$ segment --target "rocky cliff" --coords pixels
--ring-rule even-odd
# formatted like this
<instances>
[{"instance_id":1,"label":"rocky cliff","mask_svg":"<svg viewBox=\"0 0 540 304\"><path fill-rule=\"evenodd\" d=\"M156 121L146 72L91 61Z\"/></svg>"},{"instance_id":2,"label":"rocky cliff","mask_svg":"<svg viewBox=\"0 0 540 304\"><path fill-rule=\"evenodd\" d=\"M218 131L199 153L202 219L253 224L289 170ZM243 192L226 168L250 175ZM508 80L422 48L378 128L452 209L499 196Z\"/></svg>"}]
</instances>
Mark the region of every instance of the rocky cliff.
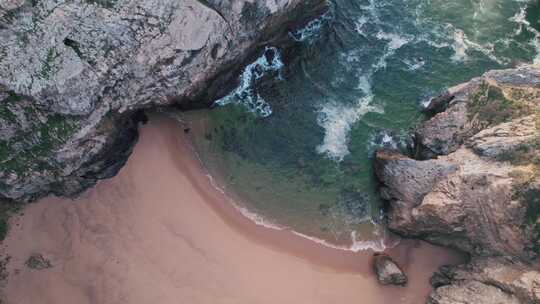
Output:
<instances>
[{"instance_id":1,"label":"rocky cliff","mask_svg":"<svg viewBox=\"0 0 540 304\"><path fill-rule=\"evenodd\" d=\"M453 247L469 253L473 259L469 264L456 267L444 267L431 279L435 289L428 302L432 304L479 303L540 303L540 264L538 260L540 248L540 66L528 66L515 69L489 72L467 83L452 88L444 95L434 99L428 109L434 116L416 130L416 152L409 157L394 151L382 150L377 152L375 165L377 175L382 183L381 194L389 203L388 224L391 230L407 237L421 238L436 244Z\"/></svg>"},{"instance_id":2,"label":"rocky cliff","mask_svg":"<svg viewBox=\"0 0 540 304\"><path fill-rule=\"evenodd\" d=\"M0 197L21 201L28 201L50 193L73 195L92 185L99 179L114 175L126 160L137 137L137 110L153 107L175 105L186 108L209 105L214 98L224 94L228 83L239 71L246 60L267 44L279 44L291 28L325 9L325 0L179 0L2 0L0 7Z\"/></svg>"}]
</instances>

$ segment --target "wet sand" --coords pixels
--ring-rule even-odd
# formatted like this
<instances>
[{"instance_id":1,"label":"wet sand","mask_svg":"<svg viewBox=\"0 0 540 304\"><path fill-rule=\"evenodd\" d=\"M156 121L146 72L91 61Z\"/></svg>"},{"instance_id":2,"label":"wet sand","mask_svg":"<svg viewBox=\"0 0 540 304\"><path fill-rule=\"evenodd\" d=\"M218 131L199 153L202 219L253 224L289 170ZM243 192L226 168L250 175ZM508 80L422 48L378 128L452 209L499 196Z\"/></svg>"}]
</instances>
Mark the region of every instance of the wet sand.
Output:
<instances>
[{"instance_id":1,"label":"wet sand","mask_svg":"<svg viewBox=\"0 0 540 304\"><path fill-rule=\"evenodd\" d=\"M321 303L410 304L423 303L430 290L428 279L439 265L458 262L462 258L455 253L420 242L408 241L389 251L409 274L410 282L407 288L379 286L370 266L372 251L356 253L328 248L285 231L275 230L256 225L233 208L224 195L213 187L189 145L184 132L172 119L155 118L141 129L141 138L127 164L115 178L104 181L75 200L48 198L26 208L23 216L13 219L12 228L2 250L13 258L7 268L10 274L4 292L7 304L87 304L100 304L237 303L241 304L282 303L308 304ZM31 270L23 264L31 254L43 254L54 267L42 270Z\"/></svg>"}]
</instances>

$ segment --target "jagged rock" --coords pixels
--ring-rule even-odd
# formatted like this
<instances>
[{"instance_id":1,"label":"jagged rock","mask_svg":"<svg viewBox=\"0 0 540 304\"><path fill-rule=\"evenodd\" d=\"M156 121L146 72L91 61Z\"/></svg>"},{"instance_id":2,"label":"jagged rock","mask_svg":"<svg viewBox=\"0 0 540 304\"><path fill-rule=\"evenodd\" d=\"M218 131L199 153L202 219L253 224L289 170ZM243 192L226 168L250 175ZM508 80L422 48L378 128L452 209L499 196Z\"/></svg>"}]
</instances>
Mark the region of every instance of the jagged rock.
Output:
<instances>
[{"instance_id":1,"label":"jagged rock","mask_svg":"<svg viewBox=\"0 0 540 304\"><path fill-rule=\"evenodd\" d=\"M526 265L518 261L501 258L474 258L469 264L453 267L446 266L441 268L431 279L432 285L436 288L430 296L431 303L519 303L523 304L534 303L540 303L540 273L538 265L531 264ZM464 299L471 302L458 302ZM476 297L471 293L477 293Z\"/></svg>"},{"instance_id":2,"label":"jagged rock","mask_svg":"<svg viewBox=\"0 0 540 304\"><path fill-rule=\"evenodd\" d=\"M526 152L530 145L536 144L535 142L538 136L538 131L536 128L536 115L529 115L529 116L498 125L495 127L481 131L466 141L466 145L479 155L504 160L511 160L512 156L520 152Z\"/></svg>"},{"instance_id":3,"label":"jagged rock","mask_svg":"<svg viewBox=\"0 0 540 304\"><path fill-rule=\"evenodd\" d=\"M407 277L403 271L392 258L385 254L378 253L374 255L373 267L379 282L384 285L395 285L402 286L406 285L408 281Z\"/></svg>"},{"instance_id":4,"label":"jagged rock","mask_svg":"<svg viewBox=\"0 0 540 304\"><path fill-rule=\"evenodd\" d=\"M458 283L438 288L436 293L431 294L428 300L427 304L524 304L511 294L506 293L500 289L494 286L480 283L476 281L466 281L468 282Z\"/></svg>"},{"instance_id":5,"label":"jagged rock","mask_svg":"<svg viewBox=\"0 0 540 304\"><path fill-rule=\"evenodd\" d=\"M445 155L456 150L462 142L464 138L470 134L472 127L467 116L467 102L472 94L479 88L480 81L476 79L466 84L457 86L449 89L448 94L454 97L445 107L438 108L444 111L437 114L431 119L425 122L421 127L416 130L415 135L419 156L425 159L432 158L438 155Z\"/></svg>"},{"instance_id":6,"label":"jagged rock","mask_svg":"<svg viewBox=\"0 0 540 304\"><path fill-rule=\"evenodd\" d=\"M97 178L110 175L123 163L136 139L136 127L130 117L140 109L174 104L184 108L207 106L214 98L224 94L244 63L265 44L280 44L291 28L324 10L326 4L325 0L263 0L259 1L239 0L226 1L216 0L106 0L100 1L78 0L73 1L53 0L32 1L13 0L0 2L0 122L0 196L17 200L31 200L46 194L73 195L95 183Z\"/></svg>"},{"instance_id":7,"label":"jagged rock","mask_svg":"<svg viewBox=\"0 0 540 304\"><path fill-rule=\"evenodd\" d=\"M435 184L449 174L457 170L457 166L448 162L434 160L430 160L419 162L409 158L397 152L390 150L378 150L376 153L375 166L379 179L382 180L387 188L386 193L397 200L409 202L419 202L426 194L430 192Z\"/></svg>"},{"instance_id":8,"label":"jagged rock","mask_svg":"<svg viewBox=\"0 0 540 304\"><path fill-rule=\"evenodd\" d=\"M497 124L527 114L533 114L536 102L540 96L540 92L538 67L532 66L526 66L513 70L491 71L466 83L450 88L445 95L453 97L446 107L437 107L442 111L426 122L416 131L416 136L419 156L423 158L432 158L438 155L446 155L455 151L469 138L489 125Z\"/></svg>"},{"instance_id":9,"label":"jagged rock","mask_svg":"<svg viewBox=\"0 0 540 304\"><path fill-rule=\"evenodd\" d=\"M455 97L455 96L450 93L450 92L446 92L436 97L430 99L428 104L427 105L423 110L423 112L434 115L435 114L445 111L450 103Z\"/></svg>"},{"instance_id":10,"label":"jagged rock","mask_svg":"<svg viewBox=\"0 0 540 304\"><path fill-rule=\"evenodd\" d=\"M468 264L457 267L443 267L430 281L437 289L431 294L428 304L539 303L540 281L538 259L540 248L540 66L526 66L513 70L493 71L449 90L449 95L453 96L444 112L439 113L420 126L416 133L417 148L416 159L391 151L376 152L375 171L382 184L381 196L389 202L388 225L391 230L404 236L420 238L441 245L454 247L470 254L474 260Z\"/></svg>"},{"instance_id":11,"label":"jagged rock","mask_svg":"<svg viewBox=\"0 0 540 304\"><path fill-rule=\"evenodd\" d=\"M391 162L377 154L377 163L384 162L384 170L377 170L379 177L385 186L384 193L391 196L389 215L389 227L396 232L410 236L421 237L438 244L454 247L461 250L481 255L496 255L501 254L522 255L531 241L525 237L521 227L524 221L524 203L514 198L512 192L514 181L511 174L516 168L504 163L492 163L481 158L468 149L462 149L451 155L434 160L420 161L409 159Z\"/></svg>"},{"instance_id":12,"label":"jagged rock","mask_svg":"<svg viewBox=\"0 0 540 304\"><path fill-rule=\"evenodd\" d=\"M528 204L522 194L531 191L535 194L538 175L540 140L538 109L540 109L540 92L538 74L529 67L516 70L507 70L500 72L491 72L469 84L458 86L451 91L454 96L453 105L421 126L419 133L436 134L439 129L454 135L457 129L448 127L447 119L458 109L463 112L458 116L468 121L467 125L476 126L475 132L461 133L459 141L451 141L451 145L445 144L443 149L435 149L432 144L429 151L444 154L435 159L415 160L391 151L380 151L376 152L375 171L383 185L381 195L390 202L389 215L389 227L396 232L409 236L421 237L438 244L449 246L477 255L487 256L504 255L520 257L526 259L537 254L527 249L534 247L535 236L525 230ZM517 112L504 116L504 122L500 122L501 117L490 117L482 107L489 107L491 103L499 104L500 99L516 108ZM506 74L523 74L530 78L526 80L509 76ZM504 85L498 86L494 79L504 79ZM489 82L489 86L483 85L479 79ZM473 87L480 91L470 91ZM531 87L522 87L528 83ZM482 99L485 93L488 98ZM427 141L420 143L425 146Z\"/></svg>"},{"instance_id":13,"label":"jagged rock","mask_svg":"<svg viewBox=\"0 0 540 304\"><path fill-rule=\"evenodd\" d=\"M430 279L430 284L435 288L441 287L442 286L449 285L452 283L453 271L453 267L448 265L444 265L439 268L439 271L434 273L432 277Z\"/></svg>"}]
</instances>

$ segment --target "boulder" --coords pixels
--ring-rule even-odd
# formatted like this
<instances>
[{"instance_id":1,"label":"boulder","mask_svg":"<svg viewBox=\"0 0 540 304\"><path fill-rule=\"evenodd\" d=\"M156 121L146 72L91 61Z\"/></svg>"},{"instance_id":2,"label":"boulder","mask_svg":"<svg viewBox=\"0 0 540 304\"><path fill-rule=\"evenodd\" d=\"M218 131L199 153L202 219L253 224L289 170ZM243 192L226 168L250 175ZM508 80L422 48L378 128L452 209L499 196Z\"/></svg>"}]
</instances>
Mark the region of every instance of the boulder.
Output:
<instances>
[{"instance_id":1,"label":"boulder","mask_svg":"<svg viewBox=\"0 0 540 304\"><path fill-rule=\"evenodd\" d=\"M392 285L405 286L409 280L403 271L392 258L385 254L379 253L374 255L373 266L375 272L378 280L380 284L387 285Z\"/></svg>"}]
</instances>

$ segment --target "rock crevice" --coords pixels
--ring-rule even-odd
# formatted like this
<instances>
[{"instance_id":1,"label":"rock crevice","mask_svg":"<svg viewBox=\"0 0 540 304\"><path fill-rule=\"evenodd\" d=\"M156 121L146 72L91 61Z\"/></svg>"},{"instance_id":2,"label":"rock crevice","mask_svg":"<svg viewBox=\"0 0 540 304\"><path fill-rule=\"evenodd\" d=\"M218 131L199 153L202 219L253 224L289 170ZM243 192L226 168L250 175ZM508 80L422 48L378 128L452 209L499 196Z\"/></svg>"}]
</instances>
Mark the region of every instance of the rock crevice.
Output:
<instances>
[{"instance_id":1,"label":"rock crevice","mask_svg":"<svg viewBox=\"0 0 540 304\"><path fill-rule=\"evenodd\" d=\"M224 94L244 63L267 43L282 45L289 30L322 12L326 7L325 0L274 0L262 1L234 0L230 1L212 0L152 1L144 0L85 0L69 1L55 0L33 1L11 0L0 3L0 141L0 197L21 201L29 201L51 193L62 195L73 195L94 184L98 178L111 176L123 163L136 139L136 123L132 123L131 115L142 109L175 105L183 108L208 107L214 99Z\"/></svg>"},{"instance_id":2,"label":"rock crevice","mask_svg":"<svg viewBox=\"0 0 540 304\"><path fill-rule=\"evenodd\" d=\"M416 155L406 156L394 151L381 150L376 153L375 171L382 184L381 195L389 204L388 225L391 230L407 237L420 238L440 245L453 247L470 254L472 262L455 268L445 267L431 279L435 289L429 300L430 304L479 303L540 303L540 268L538 262L540 235L540 100L540 66L526 66L516 69L489 72L469 82L450 89L446 94L432 101L436 103L427 109L434 115L416 130Z\"/></svg>"}]
</instances>

